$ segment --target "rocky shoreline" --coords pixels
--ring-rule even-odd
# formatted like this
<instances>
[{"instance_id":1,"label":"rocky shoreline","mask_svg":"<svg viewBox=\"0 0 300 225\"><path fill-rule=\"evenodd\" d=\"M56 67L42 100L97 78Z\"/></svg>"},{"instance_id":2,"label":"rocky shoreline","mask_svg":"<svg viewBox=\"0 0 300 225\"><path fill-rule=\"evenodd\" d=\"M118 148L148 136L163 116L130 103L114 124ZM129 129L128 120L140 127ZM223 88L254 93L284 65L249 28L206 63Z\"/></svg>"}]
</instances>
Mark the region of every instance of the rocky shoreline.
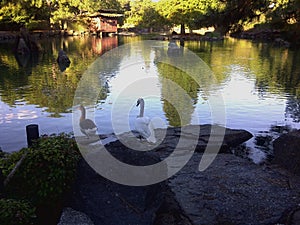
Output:
<instances>
[{"instance_id":1,"label":"rocky shoreline","mask_svg":"<svg viewBox=\"0 0 300 225\"><path fill-rule=\"evenodd\" d=\"M84 160L79 164L78 177L73 189L73 193L68 196L59 225L89 224L100 225L126 224L151 225L169 225L236 224L299 224L300 182L299 175L279 164L266 164L258 165L246 159L231 154L230 149L238 146L253 136L244 130L225 129L225 136L222 149L213 162L207 169L201 172L198 169L199 163L203 156L203 148L206 144L212 128L210 125L201 125L199 137L195 152L190 160L178 173L167 180L154 185L137 187L123 185L115 183L104 178L95 172ZM120 160L136 165L159 162L166 157L173 151L180 135L188 149L192 147L188 144L193 135L193 130L198 128L191 125L186 131L179 128L171 128L165 131L166 136L159 146L150 152L127 151L127 147L118 140L107 143L106 148L115 156L121 156ZM284 149L287 143L281 140L282 145L276 148ZM124 134L129 141L135 137L129 134Z\"/></svg>"},{"instance_id":2,"label":"rocky shoreline","mask_svg":"<svg viewBox=\"0 0 300 225\"><path fill-rule=\"evenodd\" d=\"M275 46L288 48L292 46L291 45L290 41L287 41L285 37L287 34L279 30L273 29L254 29L246 31L231 34L232 37L242 39L247 39L255 41L268 42L272 43Z\"/></svg>"},{"instance_id":3,"label":"rocky shoreline","mask_svg":"<svg viewBox=\"0 0 300 225\"><path fill-rule=\"evenodd\" d=\"M247 39L255 41L267 42L271 43L275 46L288 48L292 46L292 44L295 45L298 40L291 42L285 39L285 34L279 30L265 29L259 30L253 29L248 31L238 32L229 35L232 37L240 39ZM217 33L212 32L208 32L204 35L194 34L186 34L182 35L178 34L166 35L157 35L150 38L153 40L169 40L174 39L172 40L190 41L188 40L197 41L220 41L224 40L224 36ZM31 35L38 37L68 36L74 36L91 35L87 32L82 32L70 30L71 31L55 30L37 30L31 32ZM19 32L0 31L0 42L11 41L17 39L19 35ZM118 35L123 36L135 36L139 34L133 32L119 32Z\"/></svg>"},{"instance_id":4,"label":"rocky shoreline","mask_svg":"<svg viewBox=\"0 0 300 225\"><path fill-rule=\"evenodd\" d=\"M0 41L2 42L15 40L18 36L19 31L18 33L16 32L0 31Z\"/></svg>"}]
</instances>

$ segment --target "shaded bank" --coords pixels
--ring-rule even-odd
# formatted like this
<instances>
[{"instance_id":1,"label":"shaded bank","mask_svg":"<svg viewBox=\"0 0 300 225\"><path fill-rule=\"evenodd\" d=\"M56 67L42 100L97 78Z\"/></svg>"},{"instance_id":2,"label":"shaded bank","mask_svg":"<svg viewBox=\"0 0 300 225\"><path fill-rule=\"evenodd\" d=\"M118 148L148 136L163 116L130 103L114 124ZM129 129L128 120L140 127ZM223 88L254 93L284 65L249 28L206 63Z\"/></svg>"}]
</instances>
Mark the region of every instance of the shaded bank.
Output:
<instances>
[{"instance_id":1,"label":"shaded bank","mask_svg":"<svg viewBox=\"0 0 300 225\"><path fill-rule=\"evenodd\" d=\"M294 48L298 48L300 45L300 34L298 30L292 31L288 31L277 29L254 29L256 28L245 31L243 31L232 33L230 36L237 38L244 39L248 39L259 42L269 42L275 46L279 47Z\"/></svg>"},{"instance_id":2,"label":"shaded bank","mask_svg":"<svg viewBox=\"0 0 300 225\"><path fill-rule=\"evenodd\" d=\"M264 164L258 165L248 160L231 154L219 153L211 165L203 172L198 172L198 166L203 154L203 148L197 147L197 150L187 164L177 174L165 181L151 186L135 187L120 185L103 178L92 170L86 163L82 162L80 167L79 176L73 193L62 215L60 225L73 225L70 216L75 214L79 219L83 219L86 224L107 225L119 223L126 224L138 223L140 225L146 224L165 225L181 224L186 225L227 224L295 224L299 222L295 216L297 212L300 199L300 178L275 164ZM166 133L166 137L163 143L153 152L138 153L128 149L119 141L114 141L107 145L107 149L115 156L120 158L124 161L136 164L145 163L149 160L153 162L162 160L172 152L177 142L178 135L182 134L186 140L187 150L191 148L188 144L188 139L193 138L193 133L181 133L180 128L170 128ZM222 151L229 153L234 146L238 146L251 137L247 131L241 130L227 129L224 141ZM206 125L201 128L198 145L204 147L203 138L207 136L210 131L210 125ZM141 154L145 156L141 163L137 157L132 157L136 154ZM136 137L125 134L129 140Z\"/></svg>"}]
</instances>

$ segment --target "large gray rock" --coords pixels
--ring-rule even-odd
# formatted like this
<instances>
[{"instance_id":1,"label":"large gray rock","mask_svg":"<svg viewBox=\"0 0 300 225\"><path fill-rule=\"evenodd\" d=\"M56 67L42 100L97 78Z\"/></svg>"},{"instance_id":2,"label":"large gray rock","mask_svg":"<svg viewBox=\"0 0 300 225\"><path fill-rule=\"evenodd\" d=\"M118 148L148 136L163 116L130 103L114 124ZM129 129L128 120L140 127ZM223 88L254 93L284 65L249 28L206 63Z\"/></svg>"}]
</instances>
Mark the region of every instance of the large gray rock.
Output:
<instances>
[{"instance_id":1,"label":"large gray rock","mask_svg":"<svg viewBox=\"0 0 300 225\"><path fill-rule=\"evenodd\" d=\"M56 225L94 225L94 224L89 217L85 214L81 212L74 210L71 208L66 207L65 209L64 207L59 223Z\"/></svg>"},{"instance_id":2,"label":"large gray rock","mask_svg":"<svg viewBox=\"0 0 300 225\"><path fill-rule=\"evenodd\" d=\"M164 200L164 191L166 186L165 182L147 186L128 186L112 182L96 173L84 159L79 163L77 179L73 187L73 191L68 200L66 207L70 207L87 215L95 225L107 225L126 224L151 225L154 221L156 212ZM105 147L111 152L111 154L128 163L138 165L144 165L150 163L155 163L160 160L158 156L145 152L132 151L124 146L118 141L117 141ZM131 174L127 174L127 176L131 176Z\"/></svg>"},{"instance_id":3,"label":"large gray rock","mask_svg":"<svg viewBox=\"0 0 300 225\"><path fill-rule=\"evenodd\" d=\"M155 135L158 142L154 145L150 145L149 149L159 151L161 150L166 152L174 150L177 147L184 148L189 150L193 149L197 152L204 152L209 141L211 146L215 146L220 153L231 153L230 149L238 146L252 138L254 136L249 132L242 129L234 129L226 128L221 126L215 125L203 124L205 125L190 125L182 127L169 127L166 129L155 129ZM119 136L124 142L130 144L135 141L137 134L128 132L123 134ZM134 144L139 148L139 142ZM181 144L178 147L179 139Z\"/></svg>"},{"instance_id":4,"label":"large gray rock","mask_svg":"<svg viewBox=\"0 0 300 225\"><path fill-rule=\"evenodd\" d=\"M298 175L300 175L300 130L296 130L282 135L273 142L274 152L274 159L272 162L281 166Z\"/></svg>"},{"instance_id":5,"label":"large gray rock","mask_svg":"<svg viewBox=\"0 0 300 225\"><path fill-rule=\"evenodd\" d=\"M175 194L176 198L185 214L188 216L194 225L234 224L253 225L285 224L289 220L293 220L295 224L299 224L300 220L295 217L291 219L289 215L297 209L300 201L300 178L292 176L285 170L271 166L267 166L257 165L249 161L230 154L219 154L210 166L203 172L198 172L198 165L202 155L201 153L195 153L193 157L182 170L169 180L169 185Z\"/></svg>"},{"instance_id":6,"label":"large gray rock","mask_svg":"<svg viewBox=\"0 0 300 225\"><path fill-rule=\"evenodd\" d=\"M174 221L174 224L191 224L190 222L193 218L188 218L189 210L179 213L180 207L175 207L177 198L184 210L188 207L194 207L196 211L199 206L191 204L190 200L198 197L197 190L201 191L201 182L204 180L195 181L193 175L196 174L194 170L188 170L186 174L181 177L181 173L175 178L170 179L169 183L176 199L172 199L172 194L168 193L168 188L164 182L148 186L137 187L127 186L115 183L104 178L95 172L86 162L82 160L78 169L78 177L74 185L73 192L69 199L67 206L84 213L92 220L95 225L112 225L119 224L126 225L133 224L144 225L160 224L169 225L168 221ZM117 159L125 163L138 166L142 166L151 165L159 162L170 155L176 147L180 149L173 157L172 164L165 166L167 170L176 167L178 161L186 152L190 152L194 150L203 152L206 148L208 142L222 152L230 152L230 148L243 143L252 137L250 133L244 130L238 130L230 129L218 126L204 125L192 125L181 128L179 127L164 129L155 129L155 135L157 139L157 143L153 144L138 140L135 133L128 132L118 136L118 140L112 141L104 147ZM100 151L95 150L87 153L86 158L92 159L90 161L98 162ZM97 142L97 138L93 139L89 139L78 137L79 144L85 146L93 142ZM133 146L144 151L135 151L125 146ZM185 202L180 198L181 193L187 194ZM201 217L202 211L198 211L195 215ZM239 165L235 165L236 171L239 171ZM192 190L189 185L195 185ZM212 132L214 137L210 139ZM132 176L132 174L126 174L126 176ZM167 205L173 204L173 208ZM166 196L169 200L165 202ZM179 180L183 179L184 184ZM199 155L197 152L193 155ZM214 182L220 182L215 179Z\"/></svg>"}]
</instances>

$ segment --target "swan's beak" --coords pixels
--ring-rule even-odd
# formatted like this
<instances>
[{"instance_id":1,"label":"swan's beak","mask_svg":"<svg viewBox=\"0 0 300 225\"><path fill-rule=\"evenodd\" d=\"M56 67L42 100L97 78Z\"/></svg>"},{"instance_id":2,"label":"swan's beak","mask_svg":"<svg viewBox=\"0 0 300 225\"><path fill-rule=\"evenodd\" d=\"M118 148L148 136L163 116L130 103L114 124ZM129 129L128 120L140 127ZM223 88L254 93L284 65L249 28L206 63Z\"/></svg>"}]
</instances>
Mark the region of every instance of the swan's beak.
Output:
<instances>
[{"instance_id":1,"label":"swan's beak","mask_svg":"<svg viewBox=\"0 0 300 225\"><path fill-rule=\"evenodd\" d=\"M141 101L137 101L136 107L139 106L140 102Z\"/></svg>"}]
</instances>

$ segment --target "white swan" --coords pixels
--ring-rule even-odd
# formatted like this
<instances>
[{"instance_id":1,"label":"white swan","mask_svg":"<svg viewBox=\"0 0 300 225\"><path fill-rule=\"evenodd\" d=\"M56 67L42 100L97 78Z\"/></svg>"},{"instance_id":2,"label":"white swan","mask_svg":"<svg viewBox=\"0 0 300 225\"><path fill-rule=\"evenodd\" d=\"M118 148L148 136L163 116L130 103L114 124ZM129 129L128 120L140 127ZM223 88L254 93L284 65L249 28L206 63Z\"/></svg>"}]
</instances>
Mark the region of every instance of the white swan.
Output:
<instances>
[{"instance_id":1,"label":"white swan","mask_svg":"<svg viewBox=\"0 0 300 225\"><path fill-rule=\"evenodd\" d=\"M136 107L140 105L140 113L137 117L135 121L135 128L138 133L139 133L140 137L141 138L145 138L148 142L155 143L156 141L155 135L154 134L154 130L151 122L149 118L144 116L144 104L145 106L144 100L143 98L139 98L137 101Z\"/></svg>"},{"instance_id":2,"label":"white swan","mask_svg":"<svg viewBox=\"0 0 300 225\"><path fill-rule=\"evenodd\" d=\"M79 125L81 132L87 136L87 138L96 134L97 128L97 127L93 121L89 119L86 119L86 112L85 108L81 105L80 104L79 108L81 112L81 116L80 118Z\"/></svg>"}]
</instances>

